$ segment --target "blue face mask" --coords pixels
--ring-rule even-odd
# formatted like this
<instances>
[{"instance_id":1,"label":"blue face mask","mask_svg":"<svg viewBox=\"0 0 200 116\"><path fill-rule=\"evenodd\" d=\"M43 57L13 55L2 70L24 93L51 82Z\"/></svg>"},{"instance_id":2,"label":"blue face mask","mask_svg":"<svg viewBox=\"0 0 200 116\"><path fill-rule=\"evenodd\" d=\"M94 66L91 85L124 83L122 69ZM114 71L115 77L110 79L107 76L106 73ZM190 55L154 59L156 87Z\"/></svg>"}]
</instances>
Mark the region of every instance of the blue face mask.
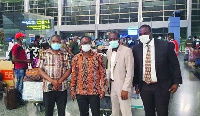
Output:
<instances>
[{"instance_id":1,"label":"blue face mask","mask_svg":"<svg viewBox=\"0 0 200 116\"><path fill-rule=\"evenodd\" d=\"M52 43L51 46L52 49L55 50L59 50L61 48L61 44L57 43Z\"/></svg>"},{"instance_id":2,"label":"blue face mask","mask_svg":"<svg viewBox=\"0 0 200 116\"><path fill-rule=\"evenodd\" d=\"M23 39L22 42L25 43L26 41L26 39Z\"/></svg>"},{"instance_id":3,"label":"blue face mask","mask_svg":"<svg viewBox=\"0 0 200 116\"><path fill-rule=\"evenodd\" d=\"M110 44L109 47L113 49L114 48L116 48L120 45L119 44L118 40L114 40L116 41L110 41L109 44Z\"/></svg>"},{"instance_id":4,"label":"blue face mask","mask_svg":"<svg viewBox=\"0 0 200 116\"><path fill-rule=\"evenodd\" d=\"M128 40L129 45L132 41L133 40Z\"/></svg>"}]
</instances>

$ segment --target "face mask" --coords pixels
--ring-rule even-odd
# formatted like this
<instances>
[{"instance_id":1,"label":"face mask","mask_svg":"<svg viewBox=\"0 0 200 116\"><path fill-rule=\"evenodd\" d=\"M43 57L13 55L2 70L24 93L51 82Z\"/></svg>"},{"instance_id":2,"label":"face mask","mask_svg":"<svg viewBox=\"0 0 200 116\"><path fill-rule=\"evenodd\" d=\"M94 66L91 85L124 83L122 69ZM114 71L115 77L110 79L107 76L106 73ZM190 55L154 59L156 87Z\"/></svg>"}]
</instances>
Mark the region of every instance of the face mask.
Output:
<instances>
[{"instance_id":1,"label":"face mask","mask_svg":"<svg viewBox=\"0 0 200 116\"><path fill-rule=\"evenodd\" d=\"M158 37L159 40L161 40L161 37Z\"/></svg>"},{"instance_id":2,"label":"face mask","mask_svg":"<svg viewBox=\"0 0 200 116\"><path fill-rule=\"evenodd\" d=\"M139 39L143 44L147 44L150 40L149 35L141 35L140 37L139 35Z\"/></svg>"},{"instance_id":3,"label":"face mask","mask_svg":"<svg viewBox=\"0 0 200 116\"><path fill-rule=\"evenodd\" d=\"M132 41L133 40L128 40L129 45Z\"/></svg>"},{"instance_id":4,"label":"face mask","mask_svg":"<svg viewBox=\"0 0 200 116\"><path fill-rule=\"evenodd\" d=\"M57 43L52 43L51 46L53 50L59 50L61 48L61 44Z\"/></svg>"},{"instance_id":5,"label":"face mask","mask_svg":"<svg viewBox=\"0 0 200 116\"><path fill-rule=\"evenodd\" d=\"M86 45L82 45L82 50L85 52L87 52L91 50L91 45L89 44L84 44Z\"/></svg>"},{"instance_id":6,"label":"face mask","mask_svg":"<svg viewBox=\"0 0 200 116\"><path fill-rule=\"evenodd\" d=\"M40 40L39 42L41 45L42 41L42 40Z\"/></svg>"},{"instance_id":7,"label":"face mask","mask_svg":"<svg viewBox=\"0 0 200 116\"><path fill-rule=\"evenodd\" d=\"M25 43L26 41L26 39L23 39L22 42Z\"/></svg>"},{"instance_id":8,"label":"face mask","mask_svg":"<svg viewBox=\"0 0 200 116\"><path fill-rule=\"evenodd\" d=\"M120 45L119 44L118 40L114 40L116 41L110 41L109 44L110 44L109 47L113 49L114 48L116 48Z\"/></svg>"},{"instance_id":9,"label":"face mask","mask_svg":"<svg viewBox=\"0 0 200 116\"><path fill-rule=\"evenodd\" d=\"M80 40L78 38L77 43L80 44Z\"/></svg>"}]
</instances>

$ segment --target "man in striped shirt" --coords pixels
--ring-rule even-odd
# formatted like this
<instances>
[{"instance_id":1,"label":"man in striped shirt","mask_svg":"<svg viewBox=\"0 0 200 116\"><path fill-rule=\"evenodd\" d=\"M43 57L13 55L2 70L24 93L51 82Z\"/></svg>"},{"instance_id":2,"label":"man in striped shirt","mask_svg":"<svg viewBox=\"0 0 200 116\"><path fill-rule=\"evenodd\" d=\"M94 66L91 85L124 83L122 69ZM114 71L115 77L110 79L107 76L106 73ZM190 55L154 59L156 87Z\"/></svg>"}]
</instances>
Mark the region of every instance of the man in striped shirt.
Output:
<instances>
[{"instance_id":1,"label":"man in striped shirt","mask_svg":"<svg viewBox=\"0 0 200 116\"><path fill-rule=\"evenodd\" d=\"M44 78L44 94L45 112L45 116L53 116L53 111L55 103L56 102L58 110L58 116L65 116L65 109L67 101L67 79L71 72L71 56L66 52L62 52L64 51L60 50L61 46L61 41L60 36L56 35L53 35L51 39L51 49L48 49L44 51L43 52L39 58L38 66L40 75Z\"/></svg>"}]
</instances>

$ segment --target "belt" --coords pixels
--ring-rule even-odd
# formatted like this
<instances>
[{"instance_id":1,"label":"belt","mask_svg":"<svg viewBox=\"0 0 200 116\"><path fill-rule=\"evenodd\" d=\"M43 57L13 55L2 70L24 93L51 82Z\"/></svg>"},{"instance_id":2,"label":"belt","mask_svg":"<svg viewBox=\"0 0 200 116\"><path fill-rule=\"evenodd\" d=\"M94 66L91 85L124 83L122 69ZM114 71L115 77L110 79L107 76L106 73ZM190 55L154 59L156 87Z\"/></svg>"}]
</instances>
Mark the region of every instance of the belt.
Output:
<instances>
[{"instance_id":1,"label":"belt","mask_svg":"<svg viewBox=\"0 0 200 116\"><path fill-rule=\"evenodd\" d=\"M151 81L150 83L146 83L145 81L142 82L148 85L158 84L156 83L158 82Z\"/></svg>"}]
</instances>

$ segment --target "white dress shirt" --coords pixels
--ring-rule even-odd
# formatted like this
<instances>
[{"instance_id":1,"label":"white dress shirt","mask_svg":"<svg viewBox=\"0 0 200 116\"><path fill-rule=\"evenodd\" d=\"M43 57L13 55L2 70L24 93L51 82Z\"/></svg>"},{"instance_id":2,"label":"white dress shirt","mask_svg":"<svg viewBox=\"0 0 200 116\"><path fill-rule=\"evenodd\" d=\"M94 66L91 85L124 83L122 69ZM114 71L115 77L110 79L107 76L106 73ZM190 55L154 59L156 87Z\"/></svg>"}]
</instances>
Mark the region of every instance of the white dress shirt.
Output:
<instances>
[{"instance_id":1,"label":"white dress shirt","mask_svg":"<svg viewBox=\"0 0 200 116\"><path fill-rule=\"evenodd\" d=\"M117 52L115 51L113 51L111 57L111 79L114 80L114 78L113 73L115 72L113 72L115 63L116 57Z\"/></svg>"},{"instance_id":2,"label":"white dress shirt","mask_svg":"<svg viewBox=\"0 0 200 116\"><path fill-rule=\"evenodd\" d=\"M153 38L149 44L151 56L151 76L152 82L157 82L157 79L155 65L155 51L154 38ZM144 75L145 73L145 63L146 59L147 49L148 49L147 44L143 44L143 81L145 81Z\"/></svg>"}]
</instances>

